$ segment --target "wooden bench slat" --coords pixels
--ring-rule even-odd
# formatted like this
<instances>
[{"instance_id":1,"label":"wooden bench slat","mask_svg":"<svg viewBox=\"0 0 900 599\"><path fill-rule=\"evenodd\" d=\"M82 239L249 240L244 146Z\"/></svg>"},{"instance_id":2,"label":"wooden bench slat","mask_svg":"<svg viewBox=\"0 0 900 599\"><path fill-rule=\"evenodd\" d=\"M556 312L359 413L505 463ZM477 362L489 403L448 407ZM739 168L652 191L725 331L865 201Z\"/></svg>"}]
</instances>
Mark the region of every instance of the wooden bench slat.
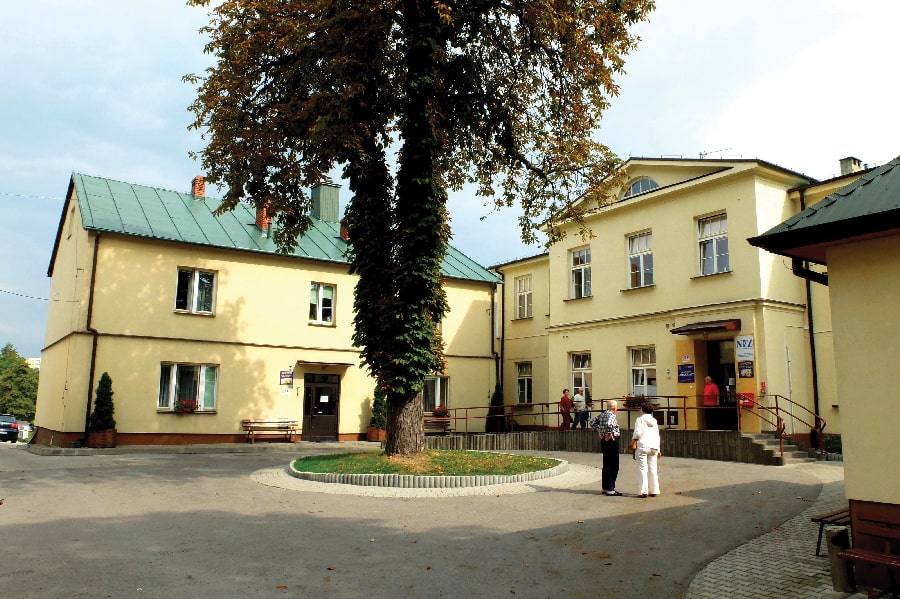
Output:
<instances>
[{"instance_id":1,"label":"wooden bench slat","mask_svg":"<svg viewBox=\"0 0 900 599\"><path fill-rule=\"evenodd\" d=\"M870 550L853 548L841 551L838 556L843 559L853 561L857 561L876 566L882 566L890 568L900 568L900 555L897 555Z\"/></svg>"},{"instance_id":2,"label":"wooden bench slat","mask_svg":"<svg viewBox=\"0 0 900 599\"><path fill-rule=\"evenodd\" d=\"M850 522L850 514L849 507L844 508L823 514L818 515L811 518L811 522L821 523L823 522L827 524L836 523L845 524Z\"/></svg>"},{"instance_id":3,"label":"wooden bench slat","mask_svg":"<svg viewBox=\"0 0 900 599\"><path fill-rule=\"evenodd\" d=\"M822 538L825 524L841 526L851 526L850 506L830 512L811 517L811 521L815 523L819 523L819 529L815 555L820 556Z\"/></svg>"}]
</instances>

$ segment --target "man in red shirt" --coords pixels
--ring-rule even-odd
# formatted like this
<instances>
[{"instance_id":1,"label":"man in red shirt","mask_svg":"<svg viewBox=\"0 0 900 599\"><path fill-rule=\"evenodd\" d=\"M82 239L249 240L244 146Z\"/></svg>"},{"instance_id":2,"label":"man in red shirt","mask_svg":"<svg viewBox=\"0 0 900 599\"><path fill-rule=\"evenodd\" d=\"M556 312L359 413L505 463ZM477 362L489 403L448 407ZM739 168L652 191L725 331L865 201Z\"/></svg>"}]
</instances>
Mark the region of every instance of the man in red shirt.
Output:
<instances>
[{"instance_id":1,"label":"man in red shirt","mask_svg":"<svg viewBox=\"0 0 900 599\"><path fill-rule=\"evenodd\" d=\"M710 376L705 376L705 384L703 394L704 397L703 402L703 406L716 406L718 403L720 392L718 387L712 380Z\"/></svg>"},{"instance_id":2,"label":"man in red shirt","mask_svg":"<svg viewBox=\"0 0 900 599\"><path fill-rule=\"evenodd\" d=\"M706 376L703 394L703 406L705 407L704 414L706 423L705 428L708 430L719 428L719 422L718 415L714 409L709 409L718 406L720 392L718 386L712 380L710 376Z\"/></svg>"}]
</instances>

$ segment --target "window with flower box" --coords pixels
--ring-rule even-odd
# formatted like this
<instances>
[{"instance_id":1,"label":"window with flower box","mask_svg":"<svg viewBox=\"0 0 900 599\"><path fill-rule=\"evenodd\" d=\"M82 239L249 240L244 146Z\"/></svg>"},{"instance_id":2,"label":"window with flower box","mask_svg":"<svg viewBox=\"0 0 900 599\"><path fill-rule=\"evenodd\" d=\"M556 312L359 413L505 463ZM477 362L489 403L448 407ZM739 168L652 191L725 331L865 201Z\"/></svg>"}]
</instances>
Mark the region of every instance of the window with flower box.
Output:
<instances>
[{"instance_id":1,"label":"window with flower box","mask_svg":"<svg viewBox=\"0 0 900 599\"><path fill-rule=\"evenodd\" d=\"M181 413L206 412L212 412L216 410L217 404L217 380L218 366L210 364L196 364L162 363L160 370L159 389L157 409L161 411L169 411Z\"/></svg>"},{"instance_id":2,"label":"window with flower box","mask_svg":"<svg viewBox=\"0 0 900 599\"><path fill-rule=\"evenodd\" d=\"M426 377L424 382L423 391L423 409L427 412L433 412L437 407L441 406L448 407L449 393L449 377L436 377Z\"/></svg>"}]
</instances>

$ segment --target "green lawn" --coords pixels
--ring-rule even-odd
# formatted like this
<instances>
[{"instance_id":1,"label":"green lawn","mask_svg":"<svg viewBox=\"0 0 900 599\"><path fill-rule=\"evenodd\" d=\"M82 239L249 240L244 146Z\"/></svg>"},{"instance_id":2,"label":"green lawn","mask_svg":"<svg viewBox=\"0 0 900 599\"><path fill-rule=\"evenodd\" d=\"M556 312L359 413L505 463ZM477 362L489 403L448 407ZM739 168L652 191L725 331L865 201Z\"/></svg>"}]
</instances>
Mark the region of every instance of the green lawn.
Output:
<instances>
[{"instance_id":1,"label":"green lawn","mask_svg":"<svg viewBox=\"0 0 900 599\"><path fill-rule=\"evenodd\" d=\"M394 456L389 458L382 452L367 452L304 457L296 460L293 465L298 471L321 473L360 474L397 474L445 476L500 475L512 475L548 469L560 464L558 460L540 457L484 452L452 450L426 450L411 456Z\"/></svg>"}]
</instances>

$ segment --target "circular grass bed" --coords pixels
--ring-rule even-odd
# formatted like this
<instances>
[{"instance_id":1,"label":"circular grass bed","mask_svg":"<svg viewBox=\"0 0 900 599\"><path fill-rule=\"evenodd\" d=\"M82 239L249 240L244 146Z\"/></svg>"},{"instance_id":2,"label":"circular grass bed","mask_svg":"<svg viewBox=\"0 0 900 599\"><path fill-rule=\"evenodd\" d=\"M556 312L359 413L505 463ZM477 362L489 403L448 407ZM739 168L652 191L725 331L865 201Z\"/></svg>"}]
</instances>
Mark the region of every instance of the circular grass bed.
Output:
<instances>
[{"instance_id":1,"label":"circular grass bed","mask_svg":"<svg viewBox=\"0 0 900 599\"><path fill-rule=\"evenodd\" d=\"M549 458L488 452L453 450L425 450L415 454L389 457L382 452L367 452L312 456L297 459L292 465L296 471L329 474L390 474L424 476L509 476L550 469L559 465L562 461Z\"/></svg>"}]
</instances>

